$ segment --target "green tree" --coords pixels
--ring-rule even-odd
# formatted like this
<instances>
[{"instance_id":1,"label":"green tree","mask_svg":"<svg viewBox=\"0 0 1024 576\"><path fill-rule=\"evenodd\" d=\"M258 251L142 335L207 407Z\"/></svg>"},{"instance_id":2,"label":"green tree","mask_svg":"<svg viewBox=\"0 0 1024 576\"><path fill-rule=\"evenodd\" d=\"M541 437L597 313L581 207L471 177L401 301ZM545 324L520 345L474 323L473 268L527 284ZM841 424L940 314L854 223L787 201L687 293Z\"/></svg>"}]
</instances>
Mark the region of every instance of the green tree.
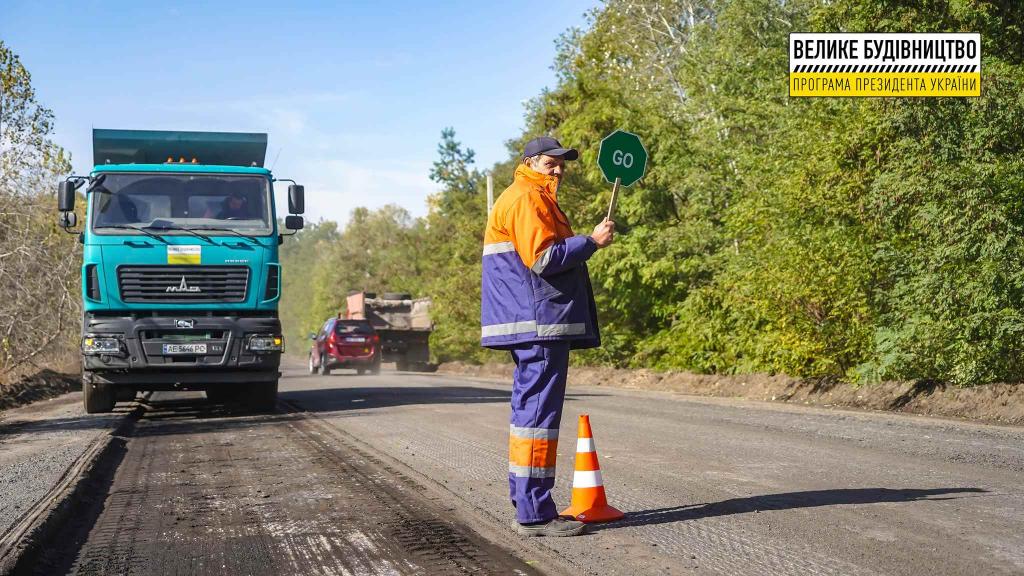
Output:
<instances>
[{"instance_id":1,"label":"green tree","mask_svg":"<svg viewBox=\"0 0 1024 576\"><path fill-rule=\"evenodd\" d=\"M0 379L10 378L22 371L42 366L56 354L67 353L73 349L78 332L80 261L73 236L65 234L57 228L54 195L59 178L70 171L70 157L52 141L53 113L38 103L30 75L14 52L0 40Z\"/></svg>"}]
</instances>

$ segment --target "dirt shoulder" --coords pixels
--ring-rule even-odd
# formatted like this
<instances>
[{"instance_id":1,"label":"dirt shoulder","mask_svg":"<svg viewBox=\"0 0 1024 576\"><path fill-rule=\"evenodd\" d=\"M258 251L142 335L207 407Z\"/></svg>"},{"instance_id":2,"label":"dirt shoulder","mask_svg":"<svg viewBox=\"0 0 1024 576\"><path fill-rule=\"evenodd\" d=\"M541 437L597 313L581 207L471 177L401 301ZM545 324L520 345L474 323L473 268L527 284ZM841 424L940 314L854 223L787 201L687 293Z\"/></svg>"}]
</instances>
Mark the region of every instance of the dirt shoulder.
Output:
<instances>
[{"instance_id":1,"label":"dirt shoulder","mask_svg":"<svg viewBox=\"0 0 1024 576\"><path fill-rule=\"evenodd\" d=\"M80 373L74 372L68 367L62 367L61 371L45 369L28 376L25 376L10 384L0 385L0 411L52 398L81 389Z\"/></svg>"},{"instance_id":2,"label":"dirt shoulder","mask_svg":"<svg viewBox=\"0 0 1024 576\"><path fill-rule=\"evenodd\" d=\"M776 375L754 374L732 376L712 375L642 369L623 369L600 367L571 367L569 385L609 386L618 388L663 391L702 396L733 397L774 402L784 402L827 407L842 407L969 419L1009 424L1024 425L1024 385L1000 383L967 388L957 388L934 382L886 382L875 385L856 387L842 383L802 379ZM441 364L438 371L444 373L509 380L512 373L512 364L472 365L454 362Z\"/></svg>"}]
</instances>

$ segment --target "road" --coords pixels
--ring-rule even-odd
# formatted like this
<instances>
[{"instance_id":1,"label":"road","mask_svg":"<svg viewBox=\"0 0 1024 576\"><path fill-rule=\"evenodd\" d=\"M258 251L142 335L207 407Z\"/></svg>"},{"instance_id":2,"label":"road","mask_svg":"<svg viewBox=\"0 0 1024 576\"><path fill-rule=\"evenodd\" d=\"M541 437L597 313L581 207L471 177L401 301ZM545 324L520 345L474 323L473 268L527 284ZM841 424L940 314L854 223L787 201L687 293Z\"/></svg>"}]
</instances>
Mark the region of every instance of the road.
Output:
<instances>
[{"instance_id":1,"label":"road","mask_svg":"<svg viewBox=\"0 0 1024 576\"><path fill-rule=\"evenodd\" d=\"M95 498L80 500L76 512L34 564L35 573L116 574L342 574L541 573L644 574L1024 574L1024 429L897 415L831 410L595 387L569 387L562 438L572 439L577 414L590 413L610 502L628 513L624 521L595 527L584 538L522 539L514 535L506 479L509 390L504 383L447 376L385 372L378 376L308 376L298 364L287 368L277 415L238 415L189 395L157 395L134 415L123 449L110 459L109 473L92 479ZM567 505L575 442L563 440L559 454L558 503Z\"/></svg>"}]
</instances>

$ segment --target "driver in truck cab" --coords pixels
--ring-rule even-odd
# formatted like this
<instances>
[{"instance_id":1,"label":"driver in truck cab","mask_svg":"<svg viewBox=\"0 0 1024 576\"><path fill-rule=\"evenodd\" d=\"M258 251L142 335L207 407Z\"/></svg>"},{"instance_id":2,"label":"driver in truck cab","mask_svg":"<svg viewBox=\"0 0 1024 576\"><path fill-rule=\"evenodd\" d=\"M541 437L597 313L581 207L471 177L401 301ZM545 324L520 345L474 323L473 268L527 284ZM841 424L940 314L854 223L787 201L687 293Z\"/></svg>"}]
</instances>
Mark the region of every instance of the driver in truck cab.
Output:
<instances>
[{"instance_id":1,"label":"driver in truck cab","mask_svg":"<svg viewBox=\"0 0 1024 576\"><path fill-rule=\"evenodd\" d=\"M248 208L247 200L240 192L234 191L223 202L220 210L214 218L224 220L232 218L241 219L246 219L251 218Z\"/></svg>"}]
</instances>

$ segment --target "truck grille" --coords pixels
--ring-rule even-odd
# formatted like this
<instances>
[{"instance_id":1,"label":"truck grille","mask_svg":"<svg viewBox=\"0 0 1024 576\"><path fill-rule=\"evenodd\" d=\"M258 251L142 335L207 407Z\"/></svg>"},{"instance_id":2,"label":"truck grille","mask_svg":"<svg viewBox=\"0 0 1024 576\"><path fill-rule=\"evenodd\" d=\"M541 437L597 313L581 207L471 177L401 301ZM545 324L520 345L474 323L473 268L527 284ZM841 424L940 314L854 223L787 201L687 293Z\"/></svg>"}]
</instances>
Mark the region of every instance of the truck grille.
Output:
<instances>
[{"instance_id":1,"label":"truck grille","mask_svg":"<svg viewBox=\"0 0 1024 576\"><path fill-rule=\"evenodd\" d=\"M160 265L156 266L121 266L117 269L121 300L127 303L140 302L176 302L199 303L221 302L228 303L245 301L248 282L249 270L247 266L223 266Z\"/></svg>"}]
</instances>

